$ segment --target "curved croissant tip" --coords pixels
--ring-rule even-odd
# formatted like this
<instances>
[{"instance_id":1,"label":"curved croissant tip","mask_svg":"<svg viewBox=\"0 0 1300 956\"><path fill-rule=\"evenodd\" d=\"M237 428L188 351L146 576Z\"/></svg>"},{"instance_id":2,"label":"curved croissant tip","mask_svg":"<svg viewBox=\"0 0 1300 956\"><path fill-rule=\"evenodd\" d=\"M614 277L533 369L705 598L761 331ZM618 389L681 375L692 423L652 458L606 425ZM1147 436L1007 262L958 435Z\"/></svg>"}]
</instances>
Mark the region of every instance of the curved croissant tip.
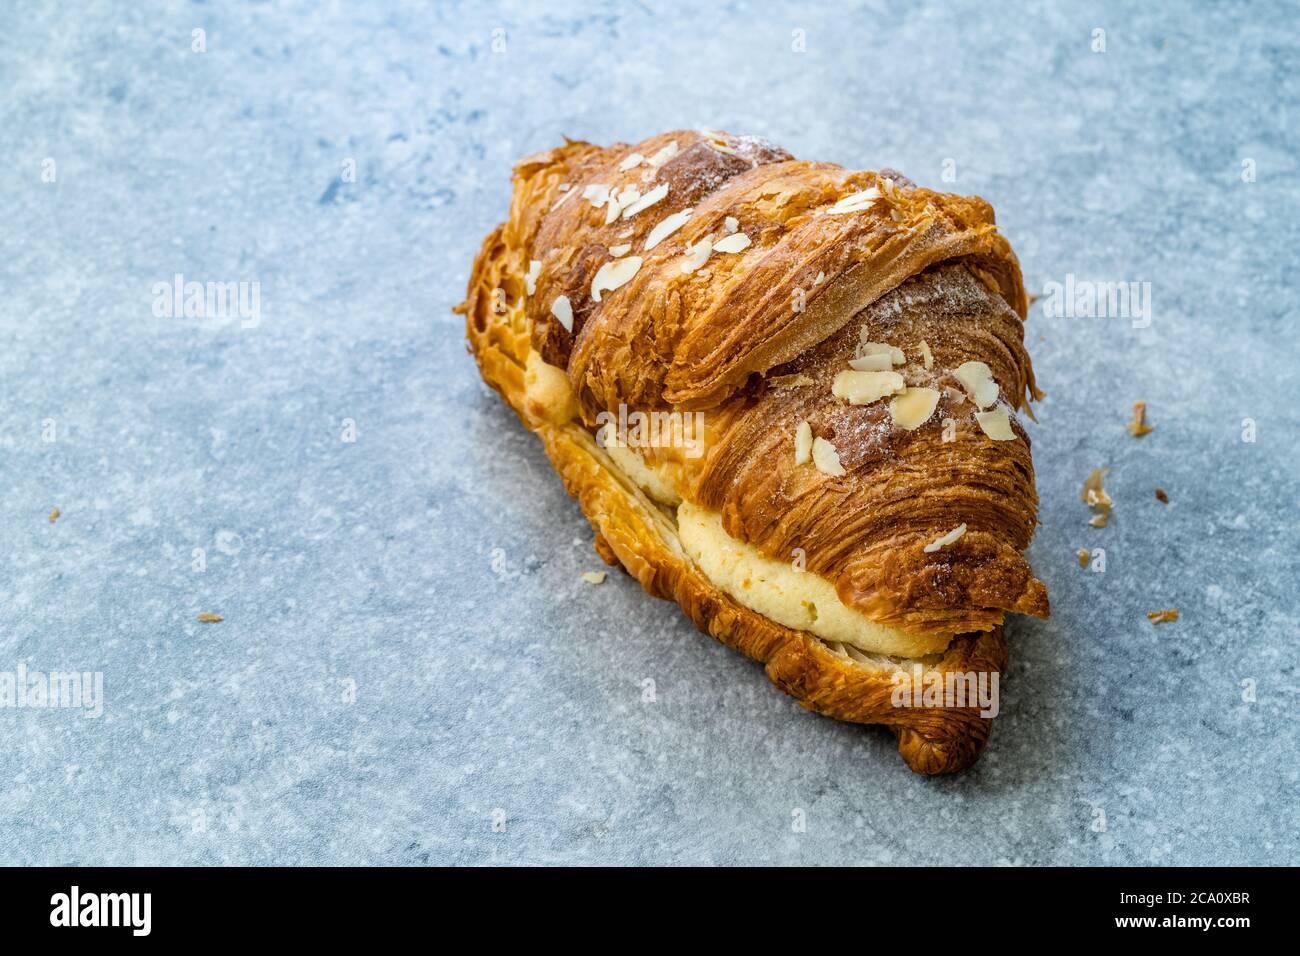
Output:
<instances>
[{"instance_id":1,"label":"curved croissant tip","mask_svg":"<svg viewBox=\"0 0 1300 956\"><path fill-rule=\"evenodd\" d=\"M964 722L937 736L926 736L910 728L893 728L898 740L898 748L901 756L914 772L926 775L957 773L968 769L977 762L987 743L990 721L981 721L984 730L972 732L972 727Z\"/></svg>"}]
</instances>

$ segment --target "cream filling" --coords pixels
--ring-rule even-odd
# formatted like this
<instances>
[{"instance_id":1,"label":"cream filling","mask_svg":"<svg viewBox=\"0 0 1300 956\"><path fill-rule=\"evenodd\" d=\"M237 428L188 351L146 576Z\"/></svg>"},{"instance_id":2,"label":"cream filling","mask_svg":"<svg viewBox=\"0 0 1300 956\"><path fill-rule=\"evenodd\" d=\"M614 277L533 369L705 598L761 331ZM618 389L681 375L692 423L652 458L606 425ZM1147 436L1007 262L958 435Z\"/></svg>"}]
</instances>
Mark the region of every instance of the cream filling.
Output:
<instances>
[{"instance_id":1,"label":"cream filling","mask_svg":"<svg viewBox=\"0 0 1300 956\"><path fill-rule=\"evenodd\" d=\"M792 559L790 563L772 559L726 533L719 514L684 501L677 509L678 533L684 548L710 581L746 607L792 629L807 631L827 641L843 643L873 654L913 658L943 651L952 639L948 636L915 636L874 621L841 602L831 582L815 573L797 570Z\"/></svg>"},{"instance_id":2,"label":"cream filling","mask_svg":"<svg viewBox=\"0 0 1300 956\"><path fill-rule=\"evenodd\" d=\"M912 658L943 652L951 641L951 636L918 637L873 621L860 612L842 603L832 583L814 572L796 570L795 564L771 559L753 547L730 536L722 527L721 515L683 500L673 481L669 464L651 465L634 449L612 445L603 449L615 465L654 502L676 509L677 532L684 550L713 584L744 606L784 626L810 633L829 643L833 651L862 663L888 664L866 658L864 654ZM534 351L528 355L525 382L529 411L539 418L557 422L567 421L577 408L567 377L562 370L546 364Z\"/></svg>"}]
</instances>

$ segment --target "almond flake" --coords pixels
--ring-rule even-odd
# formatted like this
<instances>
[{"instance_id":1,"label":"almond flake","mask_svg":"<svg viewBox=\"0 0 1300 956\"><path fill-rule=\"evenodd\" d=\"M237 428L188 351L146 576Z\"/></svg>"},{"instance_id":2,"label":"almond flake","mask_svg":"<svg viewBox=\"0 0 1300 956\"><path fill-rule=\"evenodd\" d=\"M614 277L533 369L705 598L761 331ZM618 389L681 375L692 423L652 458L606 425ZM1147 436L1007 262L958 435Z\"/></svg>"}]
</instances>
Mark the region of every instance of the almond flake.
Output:
<instances>
[{"instance_id":1,"label":"almond flake","mask_svg":"<svg viewBox=\"0 0 1300 956\"><path fill-rule=\"evenodd\" d=\"M988 365L978 361L968 361L960 365L953 373L979 409L986 409L997 400L999 390Z\"/></svg>"},{"instance_id":2,"label":"almond flake","mask_svg":"<svg viewBox=\"0 0 1300 956\"><path fill-rule=\"evenodd\" d=\"M208 612L202 612L197 615L197 621L205 623L219 623L224 620L223 616Z\"/></svg>"},{"instance_id":3,"label":"almond flake","mask_svg":"<svg viewBox=\"0 0 1300 956\"><path fill-rule=\"evenodd\" d=\"M891 400L889 407L891 418L895 425L909 431L916 429L929 420L938 404L940 393L932 388L913 388L905 389Z\"/></svg>"},{"instance_id":4,"label":"almond flake","mask_svg":"<svg viewBox=\"0 0 1300 956\"><path fill-rule=\"evenodd\" d=\"M625 244L627 243L609 247L610 255L616 258L620 257L628 253L632 248L631 244Z\"/></svg>"},{"instance_id":5,"label":"almond flake","mask_svg":"<svg viewBox=\"0 0 1300 956\"><path fill-rule=\"evenodd\" d=\"M600 208L608 202L610 194L610 189L608 186L599 184L590 184L583 190L582 197L590 202L593 207Z\"/></svg>"},{"instance_id":6,"label":"almond flake","mask_svg":"<svg viewBox=\"0 0 1300 956\"><path fill-rule=\"evenodd\" d=\"M713 251L720 253L738 253L751 245L751 239L744 233L737 232L721 239L713 245Z\"/></svg>"},{"instance_id":7,"label":"almond flake","mask_svg":"<svg viewBox=\"0 0 1300 956\"><path fill-rule=\"evenodd\" d=\"M634 234L635 230L633 227L629 227L629 228L618 234L618 238L623 239L630 238Z\"/></svg>"},{"instance_id":8,"label":"almond flake","mask_svg":"<svg viewBox=\"0 0 1300 956\"><path fill-rule=\"evenodd\" d=\"M644 251L649 251L684 225L689 219L693 212L693 208L688 208L679 212L669 215L655 225L649 234L643 247Z\"/></svg>"},{"instance_id":9,"label":"almond flake","mask_svg":"<svg viewBox=\"0 0 1300 956\"><path fill-rule=\"evenodd\" d=\"M823 473L833 477L842 477L847 473L841 464L837 450L832 443L822 438L818 437L812 441L812 459L816 468Z\"/></svg>"},{"instance_id":10,"label":"almond flake","mask_svg":"<svg viewBox=\"0 0 1300 956\"><path fill-rule=\"evenodd\" d=\"M663 183L643 196L639 195L636 200L622 209L622 218L628 219L665 198L668 192L668 183Z\"/></svg>"},{"instance_id":11,"label":"almond flake","mask_svg":"<svg viewBox=\"0 0 1300 956\"><path fill-rule=\"evenodd\" d=\"M854 353L857 357L878 354L886 354L890 356L893 365L905 365L906 359L902 349L892 345L862 340ZM866 336L867 332L864 326L859 338Z\"/></svg>"},{"instance_id":12,"label":"almond flake","mask_svg":"<svg viewBox=\"0 0 1300 956\"><path fill-rule=\"evenodd\" d=\"M679 147L675 140L670 142L660 150L653 155L647 162L650 167L657 169L678 153Z\"/></svg>"},{"instance_id":13,"label":"almond flake","mask_svg":"<svg viewBox=\"0 0 1300 956\"><path fill-rule=\"evenodd\" d=\"M813 287L820 285L826 278L824 271L819 271L819 272L812 282Z\"/></svg>"},{"instance_id":14,"label":"almond flake","mask_svg":"<svg viewBox=\"0 0 1300 956\"><path fill-rule=\"evenodd\" d=\"M729 234L737 232L739 228L739 223L737 218L729 216L724 219L724 225L725 231Z\"/></svg>"},{"instance_id":15,"label":"almond flake","mask_svg":"<svg viewBox=\"0 0 1300 956\"><path fill-rule=\"evenodd\" d=\"M839 372L832 385L832 392L835 397L846 400L852 405L865 405L901 391L906 387L902 375L892 371L854 371Z\"/></svg>"},{"instance_id":16,"label":"almond flake","mask_svg":"<svg viewBox=\"0 0 1300 956\"><path fill-rule=\"evenodd\" d=\"M990 438L997 441L1004 441L1013 440L1017 437L1011 427L1008 413L1005 406L1000 406L988 411L976 412L975 417L982 431Z\"/></svg>"},{"instance_id":17,"label":"almond flake","mask_svg":"<svg viewBox=\"0 0 1300 956\"><path fill-rule=\"evenodd\" d=\"M923 551L926 553L933 553L948 545L953 543L965 534L967 529L967 525L962 523L951 531L932 542L924 546Z\"/></svg>"},{"instance_id":18,"label":"almond flake","mask_svg":"<svg viewBox=\"0 0 1300 956\"><path fill-rule=\"evenodd\" d=\"M560 199L551 207L552 213L578 192L574 189L566 184L559 187L562 194Z\"/></svg>"},{"instance_id":19,"label":"almond flake","mask_svg":"<svg viewBox=\"0 0 1300 956\"><path fill-rule=\"evenodd\" d=\"M890 371L892 367L891 356L886 353L878 353L852 358L848 364L852 369L860 371Z\"/></svg>"},{"instance_id":20,"label":"almond flake","mask_svg":"<svg viewBox=\"0 0 1300 956\"><path fill-rule=\"evenodd\" d=\"M927 341L923 340L919 344L919 348L922 358L923 366L927 371L933 368L933 356ZM889 182L889 180L884 181Z\"/></svg>"},{"instance_id":21,"label":"almond flake","mask_svg":"<svg viewBox=\"0 0 1300 956\"><path fill-rule=\"evenodd\" d=\"M875 186L865 190L843 197L827 210L828 215L839 215L868 210L874 205L875 201L881 198L881 193Z\"/></svg>"},{"instance_id":22,"label":"almond flake","mask_svg":"<svg viewBox=\"0 0 1300 956\"><path fill-rule=\"evenodd\" d=\"M529 296L535 294L536 281L540 274L541 264L540 260L531 260L529 269L525 276L526 291Z\"/></svg>"},{"instance_id":23,"label":"almond flake","mask_svg":"<svg viewBox=\"0 0 1300 956\"><path fill-rule=\"evenodd\" d=\"M724 141L717 138L711 138L707 140L707 145L719 152L729 155L738 155L736 151Z\"/></svg>"},{"instance_id":24,"label":"almond flake","mask_svg":"<svg viewBox=\"0 0 1300 956\"><path fill-rule=\"evenodd\" d=\"M712 252L712 241L705 237L694 244L687 246L686 255L681 264L681 272L686 273L693 273L705 264Z\"/></svg>"},{"instance_id":25,"label":"almond flake","mask_svg":"<svg viewBox=\"0 0 1300 956\"><path fill-rule=\"evenodd\" d=\"M802 421L797 429L795 436L795 465L801 465L805 464L810 460L813 443L813 435L809 421Z\"/></svg>"},{"instance_id":26,"label":"almond flake","mask_svg":"<svg viewBox=\"0 0 1300 956\"><path fill-rule=\"evenodd\" d=\"M597 272L592 283L592 299L596 302L602 301L601 297L602 291L612 291L618 289L632 279L639 269L643 261L641 257L631 256L604 263Z\"/></svg>"},{"instance_id":27,"label":"almond flake","mask_svg":"<svg viewBox=\"0 0 1300 956\"><path fill-rule=\"evenodd\" d=\"M579 576L586 582L593 585L598 585L603 583L606 579L607 573L603 571L588 571L583 573Z\"/></svg>"},{"instance_id":28,"label":"almond flake","mask_svg":"<svg viewBox=\"0 0 1300 956\"><path fill-rule=\"evenodd\" d=\"M1147 614L1149 621L1153 624L1157 624L1177 621L1179 618L1179 613L1177 609L1170 608L1165 610L1148 612Z\"/></svg>"},{"instance_id":29,"label":"almond flake","mask_svg":"<svg viewBox=\"0 0 1300 956\"><path fill-rule=\"evenodd\" d=\"M645 162L645 158L639 153L634 152L625 158L618 167L619 171L625 172L634 168Z\"/></svg>"},{"instance_id":30,"label":"almond flake","mask_svg":"<svg viewBox=\"0 0 1300 956\"><path fill-rule=\"evenodd\" d=\"M1076 551L1076 557L1080 565L1080 567L1086 569L1089 565L1091 555L1088 549L1084 548L1081 548Z\"/></svg>"},{"instance_id":31,"label":"almond flake","mask_svg":"<svg viewBox=\"0 0 1300 956\"><path fill-rule=\"evenodd\" d=\"M566 295L560 295L553 302L550 309L551 313L568 332L572 332L573 326L573 316L572 307L570 301Z\"/></svg>"}]
</instances>

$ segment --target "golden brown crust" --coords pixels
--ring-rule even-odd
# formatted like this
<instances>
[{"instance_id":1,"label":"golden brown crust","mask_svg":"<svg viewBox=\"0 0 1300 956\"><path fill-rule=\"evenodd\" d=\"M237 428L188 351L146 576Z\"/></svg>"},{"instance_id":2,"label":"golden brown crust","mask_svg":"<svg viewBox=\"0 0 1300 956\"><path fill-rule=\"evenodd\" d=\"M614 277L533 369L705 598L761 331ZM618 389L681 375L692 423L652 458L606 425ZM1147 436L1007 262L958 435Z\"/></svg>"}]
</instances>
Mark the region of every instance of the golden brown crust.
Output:
<instances>
[{"instance_id":1,"label":"golden brown crust","mask_svg":"<svg viewBox=\"0 0 1300 956\"><path fill-rule=\"evenodd\" d=\"M480 371L535 433L595 529L600 557L620 564L652 594L676 601L702 630L764 664L771 680L810 708L837 719L891 725L908 765L925 774L958 770L975 762L991 726L974 708L893 706L895 661L856 659L808 634L784 627L738 604L706 579L681 548L671 511L651 502L595 443L591 428L600 412L618 407L706 409L708 453L699 461L679 460L686 498L722 513L727 533L774 557L805 550L809 569L834 581L842 600L876 620L916 634L961 633L930 669L997 672L1005 665L1002 612L1047 614L1046 592L1021 556L1034 528L1036 505L1028 440L992 441L975 425L974 408L949 370L968 360L984 361L1014 407L1037 394L1020 327L1027 305L1017 262L984 201L917 190L896 174L851 173L827 164L803 163L759 140L676 131L628 148L571 143L518 163L510 220L484 239L462 307ZM942 390L938 415L916 432L891 427L884 406L847 406L830 396L829 383L858 339L898 344L912 361L924 341L933 355L933 369L909 361L906 384ZM800 420L836 444L849 474L833 481L808 466L794 467L790 441ZM639 180L642 192L666 182L667 196L629 219L610 217L582 194L590 185L624 187ZM564 409L530 395L529 365L542 359L565 370L579 402ZM680 264L687 245L726 233L729 224L752 241L742 255L711 255L703 269L683 273ZM621 243L644 260L629 283L593 302L591 279ZM883 195L870 213L827 215L835 201L870 187ZM691 216L671 237L645 252L646 236L668 215L690 208ZM815 385L775 391L756 375L799 374ZM939 553L923 546L961 520L969 531ZM572 333L551 316L550 305L561 294L573 305ZM654 156L672 143L678 150L654 171L628 158ZM527 296L524 277L534 259L535 290ZM802 310L791 309L792 289L800 289Z\"/></svg>"}]
</instances>

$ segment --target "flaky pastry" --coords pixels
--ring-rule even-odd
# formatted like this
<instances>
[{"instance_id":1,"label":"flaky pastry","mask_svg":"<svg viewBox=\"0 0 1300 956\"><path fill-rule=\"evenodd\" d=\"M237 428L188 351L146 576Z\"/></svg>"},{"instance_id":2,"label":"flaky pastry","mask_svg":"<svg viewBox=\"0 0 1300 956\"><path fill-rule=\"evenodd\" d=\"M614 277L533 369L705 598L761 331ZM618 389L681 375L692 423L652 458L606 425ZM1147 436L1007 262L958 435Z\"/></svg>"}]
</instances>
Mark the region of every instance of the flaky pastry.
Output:
<instances>
[{"instance_id":1,"label":"flaky pastry","mask_svg":"<svg viewBox=\"0 0 1300 956\"><path fill-rule=\"evenodd\" d=\"M481 373L532 430L596 532L595 549L608 564L621 566L651 594L675 601L702 630L763 664L771 681L817 713L848 721L889 725L908 764L919 773L951 772L971 766L986 745L991 717L972 700L916 706L920 698L896 690L916 674L998 675L1007 663L1002 627L1006 611L1047 616L1047 593L1022 556L1034 530L1037 504L1029 439L1015 414L1039 396L1022 337L1027 301L1017 260L983 199L932 192L891 171L852 172L835 165L800 161L765 141L712 131L676 131L633 145L598 146L572 141L517 164L509 219L488 234L474 264L462 312Z\"/></svg>"}]
</instances>

